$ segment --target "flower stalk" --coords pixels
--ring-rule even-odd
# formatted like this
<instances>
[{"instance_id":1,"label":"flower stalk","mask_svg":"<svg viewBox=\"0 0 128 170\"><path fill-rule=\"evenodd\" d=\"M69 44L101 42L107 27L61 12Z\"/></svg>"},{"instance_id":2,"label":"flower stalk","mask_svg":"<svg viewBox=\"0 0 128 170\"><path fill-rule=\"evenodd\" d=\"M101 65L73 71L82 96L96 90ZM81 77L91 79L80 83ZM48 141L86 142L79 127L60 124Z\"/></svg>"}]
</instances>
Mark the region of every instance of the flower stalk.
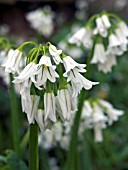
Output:
<instances>
[{"instance_id":1,"label":"flower stalk","mask_svg":"<svg viewBox=\"0 0 128 170\"><path fill-rule=\"evenodd\" d=\"M10 74L10 99L11 115L11 119L12 129L13 143L13 147L14 151L18 153L19 154L20 154L19 139L20 138L18 130L19 130L19 117L17 111L18 113L17 105L17 101L15 92L14 85L12 82L13 78L12 74Z\"/></svg>"},{"instance_id":2,"label":"flower stalk","mask_svg":"<svg viewBox=\"0 0 128 170\"><path fill-rule=\"evenodd\" d=\"M68 157L67 158L67 162L64 170L70 169L74 169L76 166L75 164L77 156L76 157L77 153L77 143L78 135L78 131L80 120L81 115L82 111L83 102L86 94L85 91L86 90L82 90L81 94L80 94L78 106L78 112L77 110L76 115L74 121L72 130L71 139L69 147Z\"/></svg>"},{"instance_id":3,"label":"flower stalk","mask_svg":"<svg viewBox=\"0 0 128 170\"><path fill-rule=\"evenodd\" d=\"M77 150L78 134L78 132L80 121L81 116L82 112L82 110L85 98L87 94L88 93L84 90L82 90L79 96L78 111L76 113L74 120L72 129L71 138L69 146L69 150L66 164L64 168L64 170L71 169L75 169L77 160L77 153L78 155ZM90 50L90 54L88 58L87 63L88 72L86 73L85 73L87 78L88 78L91 70L90 69L90 61L92 57L93 53L94 48L91 52Z\"/></svg>"},{"instance_id":4,"label":"flower stalk","mask_svg":"<svg viewBox=\"0 0 128 170\"><path fill-rule=\"evenodd\" d=\"M39 166L38 155L38 126L35 122L35 124L30 124L30 129L29 144L29 170L38 170Z\"/></svg>"}]
</instances>

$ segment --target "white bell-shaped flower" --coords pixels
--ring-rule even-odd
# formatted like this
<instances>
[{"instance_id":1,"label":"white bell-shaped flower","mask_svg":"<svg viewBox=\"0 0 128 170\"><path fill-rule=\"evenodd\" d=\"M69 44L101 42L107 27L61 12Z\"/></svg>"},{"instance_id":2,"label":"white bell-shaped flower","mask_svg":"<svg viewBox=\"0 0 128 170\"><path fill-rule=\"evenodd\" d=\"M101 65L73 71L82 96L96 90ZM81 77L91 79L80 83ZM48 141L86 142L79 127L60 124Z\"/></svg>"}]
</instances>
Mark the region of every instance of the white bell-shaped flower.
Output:
<instances>
[{"instance_id":1,"label":"white bell-shaped flower","mask_svg":"<svg viewBox=\"0 0 128 170\"><path fill-rule=\"evenodd\" d=\"M120 29L120 31L121 29L123 33L127 38L128 36L128 26L124 23L126 22L120 21L122 22L119 22L118 26Z\"/></svg>"},{"instance_id":2,"label":"white bell-shaped flower","mask_svg":"<svg viewBox=\"0 0 128 170\"><path fill-rule=\"evenodd\" d=\"M85 34L83 39L82 42L85 47L85 48L89 49L92 48L93 42L92 35L93 37L93 30L92 29L87 27L86 30L86 34Z\"/></svg>"},{"instance_id":3,"label":"white bell-shaped flower","mask_svg":"<svg viewBox=\"0 0 128 170\"><path fill-rule=\"evenodd\" d=\"M109 125L112 125L113 122L118 120L118 117L124 114L125 113L121 110L120 110L113 108L112 104L104 100L100 100L99 102L101 105L101 106L105 108L105 112L107 113L109 118L108 121Z\"/></svg>"},{"instance_id":4,"label":"white bell-shaped flower","mask_svg":"<svg viewBox=\"0 0 128 170\"><path fill-rule=\"evenodd\" d=\"M44 133L46 129L50 129L51 127L51 120L50 119L44 120L45 115L44 110L40 109L38 109L37 113L36 111L35 119L39 126L42 133Z\"/></svg>"},{"instance_id":5,"label":"white bell-shaped flower","mask_svg":"<svg viewBox=\"0 0 128 170\"><path fill-rule=\"evenodd\" d=\"M42 90L42 88L40 86L44 85L48 79L49 80L52 82L55 82L57 77L59 77L59 76L55 70L56 68L56 66L52 65L50 57L46 56L42 56L39 62L39 67L40 67L37 75L36 73L34 76L33 75L31 79L34 83L36 87L40 90Z\"/></svg>"},{"instance_id":6,"label":"white bell-shaped flower","mask_svg":"<svg viewBox=\"0 0 128 170\"><path fill-rule=\"evenodd\" d=\"M98 66L98 70L103 72L106 73L111 72L112 68L112 66L116 65L117 64L116 57L114 54L110 53L106 53L106 57L107 59L103 64L99 63Z\"/></svg>"},{"instance_id":7,"label":"white bell-shaped flower","mask_svg":"<svg viewBox=\"0 0 128 170\"><path fill-rule=\"evenodd\" d=\"M96 28L93 33L94 33L94 35L98 34L98 33L103 37L107 37L108 33L107 28L105 26L103 21L101 17L97 17L99 18L96 18L95 23L96 21Z\"/></svg>"},{"instance_id":8,"label":"white bell-shaped flower","mask_svg":"<svg viewBox=\"0 0 128 170\"><path fill-rule=\"evenodd\" d=\"M86 66L86 64L80 64L74 61L70 56L67 56L63 58L63 62L66 72L67 73L64 73L64 74L68 73L71 69L76 68L80 69L79 70L79 72L86 72L86 70L84 69Z\"/></svg>"},{"instance_id":9,"label":"white bell-shaped flower","mask_svg":"<svg viewBox=\"0 0 128 170\"><path fill-rule=\"evenodd\" d=\"M5 71L13 74L17 72L19 74L20 73L19 68L20 61L22 56L22 52L20 50L16 49L15 51L12 49L10 49L8 53L7 59L5 59L4 64L3 62L2 66L5 67Z\"/></svg>"},{"instance_id":10,"label":"white bell-shaped flower","mask_svg":"<svg viewBox=\"0 0 128 170\"><path fill-rule=\"evenodd\" d=\"M118 46L121 44L120 39L115 35L117 34L112 34L114 33L110 34L109 38L109 42L108 47L109 48L113 47Z\"/></svg>"},{"instance_id":11,"label":"white bell-shaped flower","mask_svg":"<svg viewBox=\"0 0 128 170\"><path fill-rule=\"evenodd\" d=\"M63 58L63 61L66 72L62 75L65 77L67 77L67 82L71 81L72 86L73 90L75 96L77 96L81 89L84 88L87 90L88 90L93 87L91 86L94 85L98 84L99 83L92 82L88 80L79 73L81 72L85 72L87 71L83 68L87 65L83 64L79 64L77 63L72 59L70 58L72 57L67 56Z\"/></svg>"},{"instance_id":12,"label":"white bell-shaped flower","mask_svg":"<svg viewBox=\"0 0 128 170\"><path fill-rule=\"evenodd\" d=\"M73 44L77 44L75 45L80 46L82 42L84 39L86 33L86 29L84 28L82 28L76 32L69 40L69 43Z\"/></svg>"},{"instance_id":13,"label":"white bell-shaped flower","mask_svg":"<svg viewBox=\"0 0 128 170\"><path fill-rule=\"evenodd\" d=\"M54 122L56 122L56 112L55 101L55 97L53 93L54 92L49 92L51 93L45 93L44 96L44 116L45 114L44 118L45 122L48 118L49 119Z\"/></svg>"},{"instance_id":14,"label":"white bell-shaped flower","mask_svg":"<svg viewBox=\"0 0 128 170\"><path fill-rule=\"evenodd\" d=\"M71 117L71 99L69 91L66 89L60 89L62 90L58 90L57 95L57 100L60 107L60 117L64 120L69 121Z\"/></svg>"},{"instance_id":15,"label":"white bell-shaped flower","mask_svg":"<svg viewBox=\"0 0 128 170\"><path fill-rule=\"evenodd\" d=\"M62 63L62 61L60 57L60 55L62 52L62 50L57 50L57 49L54 45L50 44L49 47L49 52L53 57L54 62L57 64Z\"/></svg>"},{"instance_id":16,"label":"white bell-shaped flower","mask_svg":"<svg viewBox=\"0 0 128 170\"><path fill-rule=\"evenodd\" d=\"M35 95L31 95L31 105L29 105L29 103L25 103L30 107L31 106L31 112L29 113L27 113L27 117L29 122L29 124L34 123L35 123L35 117L38 111L38 107L40 98L40 96Z\"/></svg>"},{"instance_id":17,"label":"white bell-shaped flower","mask_svg":"<svg viewBox=\"0 0 128 170\"><path fill-rule=\"evenodd\" d=\"M94 46L94 51L93 56L91 62L93 64L99 63L103 63L107 60L106 55L105 48L104 50L104 45L100 43L96 43L95 48Z\"/></svg>"},{"instance_id":18,"label":"white bell-shaped flower","mask_svg":"<svg viewBox=\"0 0 128 170\"><path fill-rule=\"evenodd\" d=\"M94 124L94 138L95 142L102 142L103 140L103 136L102 131L105 127L106 129L106 126L104 122L98 122Z\"/></svg>"},{"instance_id":19,"label":"white bell-shaped flower","mask_svg":"<svg viewBox=\"0 0 128 170\"><path fill-rule=\"evenodd\" d=\"M105 122L107 121L107 117L104 115L104 111L103 111L102 107L101 107L96 103L94 103L93 110L92 118L93 122L94 123L102 121Z\"/></svg>"},{"instance_id":20,"label":"white bell-shaped flower","mask_svg":"<svg viewBox=\"0 0 128 170\"><path fill-rule=\"evenodd\" d=\"M103 14L101 17L103 23L105 27L106 29L107 27L107 29L111 27L111 24L107 15Z\"/></svg>"},{"instance_id":21,"label":"white bell-shaped flower","mask_svg":"<svg viewBox=\"0 0 128 170\"><path fill-rule=\"evenodd\" d=\"M28 79L32 76L38 73L39 71L39 66L33 62L30 62L22 71L19 75L20 76L14 77L13 83L21 83Z\"/></svg>"}]
</instances>

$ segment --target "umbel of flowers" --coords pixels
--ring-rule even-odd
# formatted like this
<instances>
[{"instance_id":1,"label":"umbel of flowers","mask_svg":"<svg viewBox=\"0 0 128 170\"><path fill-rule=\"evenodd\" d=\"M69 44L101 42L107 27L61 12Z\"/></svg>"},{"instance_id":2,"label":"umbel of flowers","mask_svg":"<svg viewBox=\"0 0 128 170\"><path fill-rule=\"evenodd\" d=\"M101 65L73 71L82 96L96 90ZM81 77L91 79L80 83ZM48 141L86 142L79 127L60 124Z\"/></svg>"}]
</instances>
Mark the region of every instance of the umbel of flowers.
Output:
<instances>
[{"instance_id":1,"label":"umbel of flowers","mask_svg":"<svg viewBox=\"0 0 128 170\"><path fill-rule=\"evenodd\" d=\"M83 131L84 127L86 129L93 129L94 133L94 137L95 141L100 142L103 140L102 131L102 129L106 128L107 126L111 126L113 123L114 122L118 120L118 117L124 114L124 111L117 109L114 108L112 104L105 100L101 99L97 98L99 99L93 99L85 100L84 103L83 107L81 120L82 122L80 127L80 131Z\"/></svg>"},{"instance_id":2,"label":"umbel of flowers","mask_svg":"<svg viewBox=\"0 0 128 170\"><path fill-rule=\"evenodd\" d=\"M71 117L71 113L77 110L77 104L76 99L82 88L89 90L94 85L98 83L92 82L85 78L82 73L86 72L86 64L80 64L76 62L69 56L63 53L62 50L58 49L53 45L49 41L44 47L42 44L38 45L33 42L26 42L19 47L19 48L15 50L13 54L8 56L2 66L5 67L5 71L14 74L14 78L13 83L19 85L19 92L21 96L22 111L26 113L28 120L30 124L36 121L40 127L41 131L48 128L59 119L63 121L70 121ZM25 65L21 70L20 63L23 59L23 47L29 44L34 44L35 47L31 48L24 58Z\"/></svg>"},{"instance_id":3,"label":"umbel of flowers","mask_svg":"<svg viewBox=\"0 0 128 170\"><path fill-rule=\"evenodd\" d=\"M98 98L94 99L90 98L92 99L85 100L84 103L82 111L82 113L80 121L78 136L79 137L79 141L83 140L84 132L89 129L91 130L92 129L94 133L94 138L95 142L102 142L103 140L102 130L106 128L108 127L106 126L112 126L113 123L118 120L118 118L124 114L124 111L117 109L115 109L111 103L103 99ZM49 149L53 147L56 147L58 143L59 143L62 148L67 150L68 148L69 143L71 135L71 128L73 124L73 119L71 119L71 122L64 122L62 126L62 123L59 121L57 121L53 126L52 130L47 129L44 134L40 134L39 139L39 143L43 148L47 148ZM73 114L73 118L75 115L76 114Z\"/></svg>"},{"instance_id":4,"label":"umbel of flowers","mask_svg":"<svg viewBox=\"0 0 128 170\"><path fill-rule=\"evenodd\" d=\"M93 64L97 64L99 70L104 72L105 73L110 72L112 68L113 65L116 65L117 61L116 60L116 56L121 56L125 52L127 51L128 37L128 28L124 21L120 18L114 14L109 13L105 12L102 12L102 13L92 16L87 22L85 26L84 26L73 35L69 40L69 42L78 45L78 46L82 44L85 47L91 50L92 50L92 56L91 63Z\"/></svg>"}]
</instances>

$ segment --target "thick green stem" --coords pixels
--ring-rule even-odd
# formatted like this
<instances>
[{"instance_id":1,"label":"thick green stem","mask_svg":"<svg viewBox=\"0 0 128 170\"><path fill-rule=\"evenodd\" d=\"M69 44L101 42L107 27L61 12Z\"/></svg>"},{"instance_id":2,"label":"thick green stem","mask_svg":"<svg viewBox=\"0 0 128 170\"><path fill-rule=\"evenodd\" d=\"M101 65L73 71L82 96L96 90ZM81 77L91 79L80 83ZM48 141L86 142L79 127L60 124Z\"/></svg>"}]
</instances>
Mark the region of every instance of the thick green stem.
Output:
<instances>
[{"instance_id":1,"label":"thick green stem","mask_svg":"<svg viewBox=\"0 0 128 170\"><path fill-rule=\"evenodd\" d=\"M13 143L13 147L14 151L18 153L19 154L20 154L19 139L20 139L19 130L19 118L17 106L17 101L15 92L14 85L12 82L13 78L12 74L10 74L10 99L11 115L11 123L12 127Z\"/></svg>"},{"instance_id":2,"label":"thick green stem","mask_svg":"<svg viewBox=\"0 0 128 170\"><path fill-rule=\"evenodd\" d=\"M38 170L39 166L38 163L39 165L38 158L38 126L35 122L35 124L30 124L30 129L29 144L29 170Z\"/></svg>"}]
</instances>

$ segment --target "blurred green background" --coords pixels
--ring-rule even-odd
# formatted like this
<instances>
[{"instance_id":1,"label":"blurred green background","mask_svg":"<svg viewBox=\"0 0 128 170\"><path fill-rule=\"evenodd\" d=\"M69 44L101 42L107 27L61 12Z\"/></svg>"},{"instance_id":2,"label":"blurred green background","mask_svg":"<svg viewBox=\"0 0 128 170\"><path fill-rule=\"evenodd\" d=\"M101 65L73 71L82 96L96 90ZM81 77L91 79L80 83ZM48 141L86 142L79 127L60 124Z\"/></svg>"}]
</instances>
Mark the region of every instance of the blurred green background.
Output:
<instances>
[{"instance_id":1,"label":"blurred green background","mask_svg":"<svg viewBox=\"0 0 128 170\"><path fill-rule=\"evenodd\" d=\"M121 17L128 24L128 0L109 0L105 1L101 0L82 0L78 1L72 0L6 0L0 0L0 31L1 37L5 36L9 38L19 45L25 41L34 40L41 42L51 41L55 44L59 43L60 40L65 39L68 33L70 32L73 25L84 25L90 16L103 10L115 13ZM128 125L128 56L127 52L122 56L118 57L118 64L114 67L112 72L106 75L97 71L97 70L94 66L93 77L101 83L90 92L91 95L104 98L113 104L115 108L121 109L125 111L124 115L120 117L118 121L111 126L103 130L104 139L102 143L95 143L93 137L91 130L87 130L83 139L78 145L79 157L78 156L79 168L82 170L128 170L128 131L127 133ZM11 122L10 111L9 88L8 83L7 85L3 79L3 75L0 78L0 156L0 170L4 170L8 169L19 170L17 169L25 170L28 163L28 133L26 133L28 128L28 123L26 119L26 115L22 113L17 113L20 119L19 126L19 131L22 141L21 146L23 151L19 158L13 151L7 151L8 149L12 149L12 141ZM25 15L29 12L45 6L46 5L50 5L52 10L55 12L54 25L54 32L48 37L38 34L35 30L31 28L29 23L26 19ZM63 169L67 151L62 149L59 144L50 150L40 148L40 164L41 170L49 170L52 163L58 165L51 170ZM21 109L19 95L17 97L19 111ZM82 56L87 56L87 52L83 50ZM83 1L82 7L78 7L80 2ZM56 159L51 161L50 161L52 157ZM26 164L19 160L22 159ZM15 165L16 161L18 165Z\"/></svg>"}]
</instances>

